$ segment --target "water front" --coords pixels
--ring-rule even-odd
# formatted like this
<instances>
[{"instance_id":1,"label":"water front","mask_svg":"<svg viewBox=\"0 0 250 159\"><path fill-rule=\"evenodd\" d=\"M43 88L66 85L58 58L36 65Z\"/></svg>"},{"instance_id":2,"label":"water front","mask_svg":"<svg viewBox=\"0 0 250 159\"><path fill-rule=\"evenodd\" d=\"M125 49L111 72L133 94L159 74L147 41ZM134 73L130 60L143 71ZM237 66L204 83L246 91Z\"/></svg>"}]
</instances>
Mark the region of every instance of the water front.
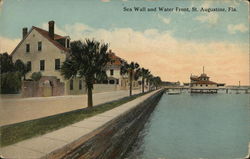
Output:
<instances>
[{"instance_id":1,"label":"water front","mask_svg":"<svg viewBox=\"0 0 250 159\"><path fill-rule=\"evenodd\" d=\"M248 144L250 141L250 117L249 94L198 94L192 95L188 94L174 95L170 95L164 94L156 107L144 129L141 133L136 143L133 147L131 152L128 154L128 158L133 159L237 159L245 157L248 152Z\"/></svg>"}]
</instances>

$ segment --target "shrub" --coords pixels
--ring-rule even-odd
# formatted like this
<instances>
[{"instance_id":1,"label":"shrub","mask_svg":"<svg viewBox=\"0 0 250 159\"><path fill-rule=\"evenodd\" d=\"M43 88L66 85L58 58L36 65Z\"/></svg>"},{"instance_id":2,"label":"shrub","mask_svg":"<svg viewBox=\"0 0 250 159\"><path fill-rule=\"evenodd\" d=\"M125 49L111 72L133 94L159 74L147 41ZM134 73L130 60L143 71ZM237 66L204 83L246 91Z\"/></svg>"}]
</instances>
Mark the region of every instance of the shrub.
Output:
<instances>
[{"instance_id":1,"label":"shrub","mask_svg":"<svg viewBox=\"0 0 250 159\"><path fill-rule=\"evenodd\" d=\"M0 93L7 94L18 93L20 88L21 88L21 74L18 72L9 72L1 74L1 82L0 80L1 86Z\"/></svg>"},{"instance_id":2,"label":"shrub","mask_svg":"<svg viewBox=\"0 0 250 159\"><path fill-rule=\"evenodd\" d=\"M24 80L27 72L27 68L25 64L20 60L18 60L14 63L13 63L11 55L10 55L7 53L0 53L0 82L1 84L0 93L6 93L4 94L11 93L19 93L19 89L21 88L21 77L24 77Z\"/></svg>"},{"instance_id":3,"label":"shrub","mask_svg":"<svg viewBox=\"0 0 250 159\"><path fill-rule=\"evenodd\" d=\"M33 74L32 72L31 79L35 81L39 81L41 79L42 75L42 73L40 72L34 72Z\"/></svg>"},{"instance_id":4,"label":"shrub","mask_svg":"<svg viewBox=\"0 0 250 159\"><path fill-rule=\"evenodd\" d=\"M24 81L26 78L25 76L28 72L27 65L23 63L19 58L17 61L16 59L16 63L15 61L14 66L15 70L21 73L22 77L24 77Z\"/></svg>"},{"instance_id":5,"label":"shrub","mask_svg":"<svg viewBox=\"0 0 250 159\"><path fill-rule=\"evenodd\" d=\"M1 74L9 72L14 72L14 65L12 61L12 57L7 53L0 53L0 72Z\"/></svg>"}]
</instances>

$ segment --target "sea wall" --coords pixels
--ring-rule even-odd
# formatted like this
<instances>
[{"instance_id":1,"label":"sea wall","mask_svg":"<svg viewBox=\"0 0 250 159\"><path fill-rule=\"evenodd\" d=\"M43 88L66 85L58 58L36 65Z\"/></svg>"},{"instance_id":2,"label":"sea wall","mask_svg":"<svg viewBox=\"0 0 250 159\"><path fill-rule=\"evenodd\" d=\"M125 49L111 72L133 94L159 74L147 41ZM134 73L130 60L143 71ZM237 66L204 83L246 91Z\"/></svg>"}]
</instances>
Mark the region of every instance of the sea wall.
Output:
<instances>
[{"instance_id":1,"label":"sea wall","mask_svg":"<svg viewBox=\"0 0 250 159\"><path fill-rule=\"evenodd\" d=\"M143 129L144 125L157 104L165 90L159 90L129 110L115 118L101 127L70 144L65 147L65 149L61 149L57 151L47 155L47 158L59 158L72 159L76 158L93 159L117 159L124 158L124 156L131 146L135 141L138 136L139 132Z\"/></svg>"}]
</instances>

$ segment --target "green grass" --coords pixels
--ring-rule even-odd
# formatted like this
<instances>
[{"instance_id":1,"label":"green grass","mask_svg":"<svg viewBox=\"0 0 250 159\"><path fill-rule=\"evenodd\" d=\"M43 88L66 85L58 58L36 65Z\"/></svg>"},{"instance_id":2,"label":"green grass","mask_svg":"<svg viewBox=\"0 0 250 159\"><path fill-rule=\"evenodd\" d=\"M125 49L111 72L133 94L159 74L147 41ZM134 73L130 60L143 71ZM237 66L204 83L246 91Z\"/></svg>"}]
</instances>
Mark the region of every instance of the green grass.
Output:
<instances>
[{"instance_id":1,"label":"green grass","mask_svg":"<svg viewBox=\"0 0 250 159\"><path fill-rule=\"evenodd\" d=\"M140 96L144 95L145 93L144 94L140 94L128 97L123 98L118 100L106 103L96 106L92 108L86 108L73 111L48 117L32 120L14 124L10 125L2 126L0 132L1 137L1 141L0 143L1 147L13 144L26 139L44 134L50 132L77 122L82 120L96 115L112 109L130 101L135 99Z\"/></svg>"}]
</instances>

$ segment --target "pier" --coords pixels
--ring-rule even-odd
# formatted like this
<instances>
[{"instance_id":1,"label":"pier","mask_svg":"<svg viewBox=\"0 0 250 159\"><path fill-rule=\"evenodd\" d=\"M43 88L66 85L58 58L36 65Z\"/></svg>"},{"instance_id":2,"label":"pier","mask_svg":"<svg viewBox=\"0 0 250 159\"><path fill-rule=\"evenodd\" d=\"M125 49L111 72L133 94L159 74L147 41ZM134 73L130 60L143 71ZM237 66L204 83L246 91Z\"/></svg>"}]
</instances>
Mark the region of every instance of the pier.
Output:
<instances>
[{"instance_id":1,"label":"pier","mask_svg":"<svg viewBox=\"0 0 250 159\"><path fill-rule=\"evenodd\" d=\"M219 88L221 87L218 88L216 93L221 93L232 94L230 93L239 94L250 94L250 86L225 86L227 87L223 87ZM184 86L165 86L166 91L175 90L173 91L187 92L191 92L192 94L190 87Z\"/></svg>"}]
</instances>

